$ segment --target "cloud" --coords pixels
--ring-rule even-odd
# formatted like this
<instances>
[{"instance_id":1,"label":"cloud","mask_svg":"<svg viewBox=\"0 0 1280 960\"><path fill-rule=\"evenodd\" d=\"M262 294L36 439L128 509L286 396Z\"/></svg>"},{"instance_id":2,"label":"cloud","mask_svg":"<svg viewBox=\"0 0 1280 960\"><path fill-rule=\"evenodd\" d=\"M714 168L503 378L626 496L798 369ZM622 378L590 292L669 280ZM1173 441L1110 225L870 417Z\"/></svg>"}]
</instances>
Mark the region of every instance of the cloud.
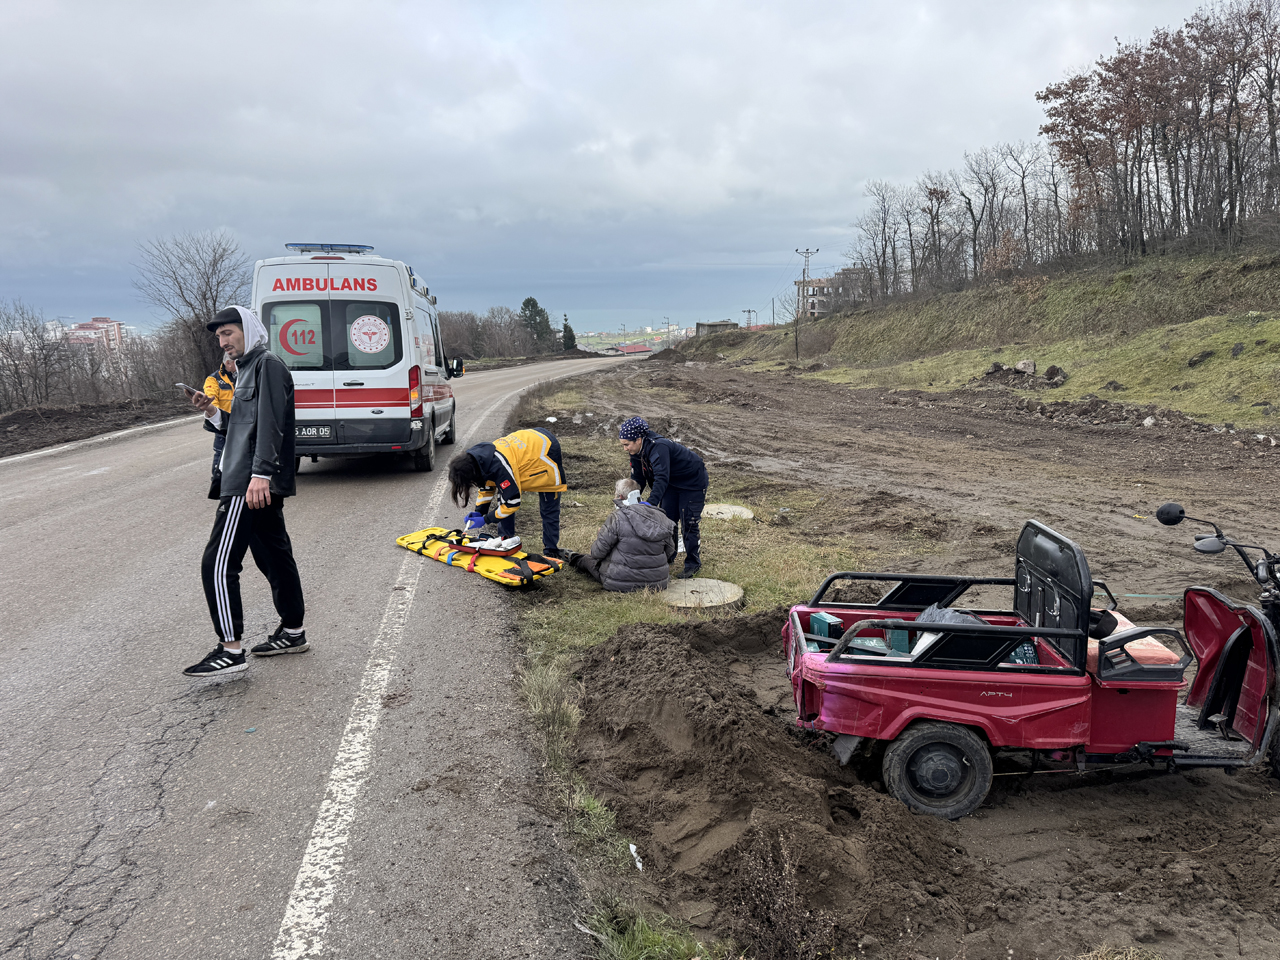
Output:
<instances>
[{"instance_id":1,"label":"cloud","mask_svg":"<svg viewBox=\"0 0 1280 960\"><path fill-rule=\"evenodd\" d=\"M1112 37L1137 38L1188 15L1191 2L999 2L813 3L406 3L315 0L307 3L10 3L0 13L0 80L10 92L0 105L0 296L20 296L51 311L140 315L125 291L136 241L182 230L230 228L252 256L276 255L285 240L312 239L373 242L387 255L409 258L449 305L481 308L532 293L574 311L726 309L765 303L793 246L815 245L836 264L868 179L911 180L926 169L956 166L965 152L999 140L1032 139L1041 120L1033 91L1110 49ZM112 290L109 302L86 307L101 290Z\"/></svg>"}]
</instances>

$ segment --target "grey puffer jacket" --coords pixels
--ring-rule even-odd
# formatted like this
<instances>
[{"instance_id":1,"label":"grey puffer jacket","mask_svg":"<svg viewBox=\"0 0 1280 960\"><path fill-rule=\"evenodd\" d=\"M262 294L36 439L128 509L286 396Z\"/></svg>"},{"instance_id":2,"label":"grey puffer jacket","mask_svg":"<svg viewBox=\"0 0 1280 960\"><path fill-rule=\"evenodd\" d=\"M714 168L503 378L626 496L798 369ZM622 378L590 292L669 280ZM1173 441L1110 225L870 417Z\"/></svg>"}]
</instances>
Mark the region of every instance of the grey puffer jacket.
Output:
<instances>
[{"instance_id":1,"label":"grey puffer jacket","mask_svg":"<svg viewBox=\"0 0 1280 960\"><path fill-rule=\"evenodd\" d=\"M615 509L601 529L589 554L600 562L601 584L607 591L628 592L649 588L660 590L667 588L669 577L669 565L676 556L675 524L660 510L645 503L623 504Z\"/></svg>"}]
</instances>

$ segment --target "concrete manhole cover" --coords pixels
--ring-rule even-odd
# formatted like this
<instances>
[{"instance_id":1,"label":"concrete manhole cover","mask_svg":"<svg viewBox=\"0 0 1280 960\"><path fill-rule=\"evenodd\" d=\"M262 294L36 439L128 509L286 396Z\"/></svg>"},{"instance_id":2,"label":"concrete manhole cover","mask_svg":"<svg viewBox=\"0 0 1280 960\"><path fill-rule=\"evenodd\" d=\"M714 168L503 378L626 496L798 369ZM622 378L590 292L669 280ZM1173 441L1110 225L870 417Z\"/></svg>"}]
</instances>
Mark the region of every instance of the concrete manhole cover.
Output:
<instances>
[{"instance_id":1,"label":"concrete manhole cover","mask_svg":"<svg viewBox=\"0 0 1280 960\"><path fill-rule=\"evenodd\" d=\"M753 519L755 514L749 509L741 506L726 504L706 504L701 514L702 518L721 519Z\"/></svg>"},{"instance_id":2,"label":"concrete manhole cover","mask_svg":"<svg viewBox=\"0 0 1280 960\"><path fill-rule=\"evenodd\" d=\"M739 586L728 582L704 578L692 578L687 580L672 580L664 595L667 602L676 609L693 609L733 611L744 605L744 590Z\"/></svg>"}]
</instances>

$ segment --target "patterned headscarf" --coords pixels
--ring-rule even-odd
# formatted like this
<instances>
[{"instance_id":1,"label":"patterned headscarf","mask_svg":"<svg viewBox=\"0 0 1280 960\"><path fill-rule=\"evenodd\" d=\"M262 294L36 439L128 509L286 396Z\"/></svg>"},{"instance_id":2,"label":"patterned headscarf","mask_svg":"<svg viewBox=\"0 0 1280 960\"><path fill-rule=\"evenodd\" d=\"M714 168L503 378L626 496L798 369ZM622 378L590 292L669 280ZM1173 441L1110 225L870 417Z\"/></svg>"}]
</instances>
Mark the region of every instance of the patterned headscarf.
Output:
<instances>
[{"instance_id":1,"label":"patterned headscarf","mask_svg":"<svg viewBox=\"0 0 1280 960\"><path fill-rule=\"evenodd\" d=\"M619 429L619 439L628 441L632 441L643 438L649 430L649 426L643 418L639 417L632 417L623 422Z\"/></svg>"}]
</instances>

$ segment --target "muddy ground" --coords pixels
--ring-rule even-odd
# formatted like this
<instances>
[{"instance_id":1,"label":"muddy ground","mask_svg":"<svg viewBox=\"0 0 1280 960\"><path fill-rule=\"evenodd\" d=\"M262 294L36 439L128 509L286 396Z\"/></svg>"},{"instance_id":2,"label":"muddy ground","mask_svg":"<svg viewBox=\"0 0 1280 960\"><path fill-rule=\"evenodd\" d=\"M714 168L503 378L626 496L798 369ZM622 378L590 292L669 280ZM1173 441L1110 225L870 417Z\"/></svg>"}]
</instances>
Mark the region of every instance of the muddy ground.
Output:
<instances>
[{"instance_id":1,"label":"muddy ground","mask_svg":"<svg viewBox=\"0 0 1280 960\"><path fill-rule=\"evenodd\" d=\"M117 401L98 404L83 404L66 407L27 408L0 415L0 458L96 436L135 426L165 421L186 415L197 415L191 405L180 397L157 400Z\"/></svg>"},{"instance_id":2,"label":"muddy ground","mask_svg":"<svg viewBox=\"0 0 1280 960\"><path fill-rule=\"evenodd\" d=\"M793 863L802 927L846 956L970 958L1070 957L1102 945L1144 945L1166 958L1280 957L1280 784L1260 771L1179 775L1107 774L1000 777L980 811L953 824L913 815L883 793L874 773L838 767L820 740L797 733L778 643L782 609L683 627L631 626L590 652L581 665L584 717L578 742L579 768L646 861L633 893L710 935L761 936L761 874L774 878L776 917L790 912L779 837ZM1135 410L1109 400L1056 405L980 381L946 395L845 389L788 373L762 374L725 365L648 361L574 381L595 417L561 418L556 431L608 434L623 416L638 412L704 454L716 485L730 479L749 496L753 477L770 496L811 483L833 492L794 532L808 537L855 533L866 544L881 538L897 569L1009 576L1014 542L1024 520L1037 517L1084 546L1096 579L1105 579L1137 622L1177 622L1182 588L1198 582L1253 601L1257 592L1238 561L1194 554L1190 527L1161 528L1154 508L1169 498L1239 534L1280 546L1278 519L1270 507L1280 456L1271 440L1195 423L1171 411Z\"/></svg>"}]
</instances>

